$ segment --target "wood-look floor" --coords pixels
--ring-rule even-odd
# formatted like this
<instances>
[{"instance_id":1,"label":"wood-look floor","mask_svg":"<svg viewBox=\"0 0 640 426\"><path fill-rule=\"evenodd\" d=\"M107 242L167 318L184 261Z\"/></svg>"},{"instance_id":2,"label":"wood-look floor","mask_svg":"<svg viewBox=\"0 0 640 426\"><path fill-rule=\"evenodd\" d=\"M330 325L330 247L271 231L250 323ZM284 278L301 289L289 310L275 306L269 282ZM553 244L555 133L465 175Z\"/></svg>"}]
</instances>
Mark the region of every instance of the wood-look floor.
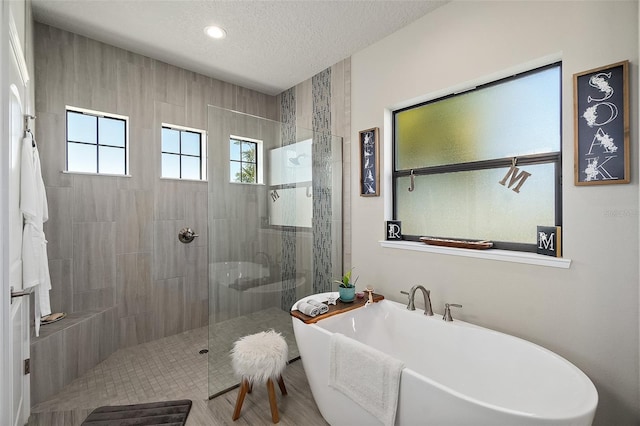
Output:
<instances>
[{"instance_id":1,"label":"wood-look floor","mask_svg":"<svg viewBox=\"0 0 640 426\"><path fill-rule=\"evenodd\" d=\"M236 422L231 419L239 389L228 392L210 401L194 401L194 405L187 422L187 426L222 425L237 425L247 426L272 424L270 408L266 386L254 386L252 393L246 395L240 417ZM288 366L283 375L288 394L282 397L276 385L276 390L280 420L279 425L288 426L319 426L328 424L322 417L313 399L302 365L302 361L295 361Z\"/></svg>"},{"instance_id":2,"label":"wood-look floor","mask_svg":"<svg viewBox=\"0 0 640 426\"><path fill-rule=\"evenodd\" d=\"M234 389L211 400L193 400L193 405L187 420L187 426L219 426L232 425L245 426L268 425L272 424L270 408L266 386L255 386L251 394L247 395L244 401L240 417L236 422L232 421L232 414L234 409L239 388ZM315 426L328 425L322 417L313 399L301 361L290 363L283 374L288 396L282 396L276 386L280 420L279 425L288 426ZM53 411L33 413L29 419L28 426L79 426L92 410L88 409L71 409L73 410Z\"/></svg>"}]
</instances>

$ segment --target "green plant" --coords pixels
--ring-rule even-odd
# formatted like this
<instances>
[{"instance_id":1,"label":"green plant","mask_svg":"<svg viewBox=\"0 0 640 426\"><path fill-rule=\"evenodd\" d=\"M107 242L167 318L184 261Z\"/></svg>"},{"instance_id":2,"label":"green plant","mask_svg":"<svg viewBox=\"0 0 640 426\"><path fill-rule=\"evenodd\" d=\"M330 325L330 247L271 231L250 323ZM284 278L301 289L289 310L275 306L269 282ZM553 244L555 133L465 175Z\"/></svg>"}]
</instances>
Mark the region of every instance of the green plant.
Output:
<instances>
[{"instance_id":1,"label":"green plant","mask_svg":"<svg viewBox=\"0 0 640 426\"><path fill-rule=\"evenodd\" d=\"M344 274L341 280L334 280L334 282L339 284L339 287L348 288L350 288L355 287L355 283L356 283L359 277L356 277L354 281L352 283L351 280L351 276L353 268L352 268Z\"/></svg>"}]
</instances>

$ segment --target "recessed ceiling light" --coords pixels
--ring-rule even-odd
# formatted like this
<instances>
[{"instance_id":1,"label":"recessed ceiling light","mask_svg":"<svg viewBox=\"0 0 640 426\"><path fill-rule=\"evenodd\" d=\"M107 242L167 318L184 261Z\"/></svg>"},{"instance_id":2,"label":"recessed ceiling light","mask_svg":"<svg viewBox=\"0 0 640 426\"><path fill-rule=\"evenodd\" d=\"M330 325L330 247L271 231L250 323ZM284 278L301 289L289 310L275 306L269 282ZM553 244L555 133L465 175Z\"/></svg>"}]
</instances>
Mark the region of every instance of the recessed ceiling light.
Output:
<instances>
[{"instance_id":1,"label":"recessed ceiling light","mask_svg":"<svg viewBox=\"0 0 640 426\"><path fill-rule=\"evenodd\" d=\"M223 28L216 26L207 26L204 30L205 34L206 34L210 37L216 39L222 39L226 37L226 32Z\"/></svg>"}]
</instances>

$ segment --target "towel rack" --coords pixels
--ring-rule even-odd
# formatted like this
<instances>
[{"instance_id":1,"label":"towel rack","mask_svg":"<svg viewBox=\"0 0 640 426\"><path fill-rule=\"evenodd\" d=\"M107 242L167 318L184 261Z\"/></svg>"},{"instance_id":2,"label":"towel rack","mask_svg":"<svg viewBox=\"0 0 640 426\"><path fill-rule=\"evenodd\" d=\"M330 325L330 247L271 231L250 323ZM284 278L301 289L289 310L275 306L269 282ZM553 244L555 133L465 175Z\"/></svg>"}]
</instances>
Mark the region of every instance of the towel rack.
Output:
<instances>
[{"instance_id":1,"label":"towel rack","mask_svg":"<svg viewBox=\"0 0 640 426\"><path fill-rule=\"evenodd\" d=\"M24 114L24 123L25 133L27 133L31 134L32 138L32 147L35 147L36 145L35 141L35 137L31 130L29 120L35 120L36 116L28 114Z\"/></svg>"},{"instance_id":2,"label":"towel rack","mask_svg":"<svg viewBox=\"0 0 640 426\"><path fill-rule=\"evenodd\" d=\"M29 120L35 120L36 118L36 116L28 114L25 114L24 117L24 123L25 123L24 127L26 132L30 132L31 131L29 123Z\"/></svg>"}]
</instances>

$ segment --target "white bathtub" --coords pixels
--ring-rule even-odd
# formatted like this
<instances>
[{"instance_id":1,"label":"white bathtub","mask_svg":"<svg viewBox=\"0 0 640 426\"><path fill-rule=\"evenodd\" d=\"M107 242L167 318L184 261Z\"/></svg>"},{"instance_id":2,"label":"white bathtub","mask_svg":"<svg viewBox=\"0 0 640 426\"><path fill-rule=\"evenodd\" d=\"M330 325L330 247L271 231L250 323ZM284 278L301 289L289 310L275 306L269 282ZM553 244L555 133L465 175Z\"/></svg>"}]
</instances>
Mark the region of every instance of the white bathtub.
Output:
<instances>
[{"instance_id":1,"label":"white bathtub","mask_svg":"<svg viewBox=\"0 0 640 426\"><path fill-rule=\"evenodd\" d=\"M532 425L591 425L598 400L596 389L588 377L575 366L556 354L525 340L457 320L445 323L438 314L431 317L424 316L422 310L408 311L405 304L384 300L378 303L334 316L310 325L292 317L295 336L305 371L315 400L325 420L332 425L380 425L379 421L339 392L328 386L330 336L334 333L340 333L364 343L403 361L405 365L401 379L396 425L505 425L509 426ZM328 293L303 298L326 300Z\"/></svg>"},{"instance_id":2,"label":"white bathtub","mask_svg":"<svg viewBox=\"0 0 640 426\"><path fill-rule=\"evenodd\" d=\"M234 261L211 263L209 277L212 285L210 295L210 313L215 321L220 321L252 313L274 307L281 308L282 290L285 286L280 276L271 276L270 268L254 262ZM307 281L303 275L297 275L295 281L292 285L295 289L297 297L309 292Z\"/></svg>"}]
</instances>

